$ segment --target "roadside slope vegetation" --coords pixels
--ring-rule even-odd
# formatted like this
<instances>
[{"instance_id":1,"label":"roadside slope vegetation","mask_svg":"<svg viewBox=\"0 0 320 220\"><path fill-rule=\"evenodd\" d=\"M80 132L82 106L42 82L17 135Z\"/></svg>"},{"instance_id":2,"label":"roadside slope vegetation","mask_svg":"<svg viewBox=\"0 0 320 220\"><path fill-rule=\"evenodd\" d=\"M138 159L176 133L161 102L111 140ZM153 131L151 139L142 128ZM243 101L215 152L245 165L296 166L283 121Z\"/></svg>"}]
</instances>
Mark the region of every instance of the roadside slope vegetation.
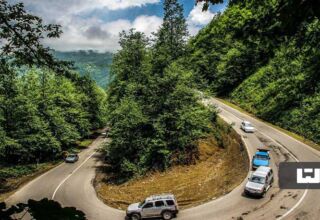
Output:
<instances>
[{"instance_id":1,"label":"roadside slope vegetation","mask_svg":"<svg viewBox=\"0 0 320 220\"><path fill-rule=\"evenodd\" d=\"M241 143L241 138L232 127L224 122L219 118L214 133L198 141L197 152L198 150L197 158L192 164L172 166L163 172L159 171L148 172L147 175L132 179L126 182L119 184L115 184L114 177L108 173L103 172L105 167L100 167L102 168L94 182L97 194L107 205L116 208L125 210L129 205L138 201L142 201L150 195L166 193L173 193L176 197L179 203L179 207L183 209L195 206L210 201L230 192L240 184L245 178L249 169L249 159L246 151L244 147ZM217 138L217 131L219 131L219 138Z\"/></svg>"},{"instance_id":2,"label":"roadside slope vegetation","mask_svg":"<svg viewBox=\"0 0 320 220\"><path fill-rule=\"evenodd\" d=\"M43 24L41 18L27 13L22 3L10 4L6 1L0 1L0 39L1 43L0 54L0 193L11 190L9 178L15 179L40 171L42 166L38 163L52 162L62 158L63 151L70 149L78 141L90 135L91 131L105 126L106 120L106 93L92 80L87 76L82 76L70 70L72 66L69 62L56 60L52 55L50 49L41 44L42 40L46 38L58 38L62 32L59 25L49 24Z\"/></svg>"},{"instance_id":3,"label":"roadside slope vegetation","mask_svg":"<svg viewBox=\"0 0 320 220\"><path fill-rule=\"evenodd\" d=\"M301 135L320 144L320 83L319 79L320 75L320 45L319 41L320 33L320 10L315 0L304 1L300 0L291 0L259 1L255 0L239 1L230 1L228 8L223 13L216 16L209 25L202 30L190 43L191 55L188 59L199 85L207 87L218 96L226 98L247 110L262 118Z\"/></svg>"}]
</instances>

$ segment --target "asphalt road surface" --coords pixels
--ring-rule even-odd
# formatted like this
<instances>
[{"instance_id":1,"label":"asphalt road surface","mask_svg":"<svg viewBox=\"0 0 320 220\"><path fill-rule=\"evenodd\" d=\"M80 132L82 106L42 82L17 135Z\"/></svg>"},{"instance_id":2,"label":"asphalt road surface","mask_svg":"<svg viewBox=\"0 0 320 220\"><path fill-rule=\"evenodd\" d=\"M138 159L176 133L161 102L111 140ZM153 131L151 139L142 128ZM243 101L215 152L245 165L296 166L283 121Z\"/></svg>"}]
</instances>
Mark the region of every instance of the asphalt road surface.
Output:
<instances>
[{"instance_id":1,"label":"asphalt road surface","mask_svg":"<svg viewBox=\"0 0 320 220\"><path fill-rule=\"evenodd\" d=\"M180 212L177 219L193 220L234 219L305 219L316 220L320 219L320 190L279 190L277 175L279 162L284 161L320 161L320 153L308 146L277 130L262 122L240 112L214 99L208 99L203 102L210 105L216 105L220 111L220 115L226 122L234 124L234 129L241 135L246 146L250 159L258 147L265 145L272 146L271 157L271 165L275 172L275 182L264 198L260 199L248 198L243 195L243 189L247 179L246 179L236 188L226 195L205 204L184 210ZM21 202L25 202L29 199L34 199L39 200L43 198L54 199L64 206L70 206L75 207L85 212L88 220L123 220L125 216L124 212L109 207L97 198L92 182L95 175L95 171L100 162L99 155L96 151L105 140L102 136L93 142L92 146L81 153L79 161L74 164L62 164L27 184L6 200L9 205ZM246 134L240 130L240 124L242 120L248 120L256 127L257 131L253 134ZM27 215L24 219L28 219Z\"/></svg>"}]
</instances>

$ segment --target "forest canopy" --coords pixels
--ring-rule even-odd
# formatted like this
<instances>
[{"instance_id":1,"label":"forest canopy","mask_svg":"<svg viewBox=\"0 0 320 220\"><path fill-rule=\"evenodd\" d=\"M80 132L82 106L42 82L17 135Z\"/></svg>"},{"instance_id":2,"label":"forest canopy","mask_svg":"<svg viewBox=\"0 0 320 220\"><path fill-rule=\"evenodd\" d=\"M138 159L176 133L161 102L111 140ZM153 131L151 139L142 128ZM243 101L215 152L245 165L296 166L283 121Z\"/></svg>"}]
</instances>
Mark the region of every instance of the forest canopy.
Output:
<instances>
[{"instance_id":1,"label":"forest canopy","mask_svg":"<svg viewBox=\"0 0 320 220\"><path fill-rule=\"evenodd\" d=\"M190 68L193 72L200 88L208 88L213 93L221 97L227 98L249 111L264 119L288 129L320 144L320 134L319 71L320 56L319 49L319 25L320 9L318 0L277 0L273 1L247 0L242 1L232 0L224 12L218 15L189 42L191 52L187 62L192 64ZM205 1L214 3L217 1Z\"/></svg>"},{"instance_id":2,"label":"forest canopy","mask_svg":"<svg viewBox=\"0 0 320 220\"><path fill-rule=\"evenodd\" d=\"M77 73L71 70L71 64L54 58L49 48L42 45L41 40L45 38L58 38L62 32L59 25L49 24L43 24L42 19L36 16L29 14L25 11L23 3L10 4L6 1L0 1L0 39L1 43L0 72L0 158L1 164L20 164L40 162L57 159L62 151L67 149L78 140L86 136L93 130L105 126L106 120L106 93L97 86L95 82L87 76L80 77Z\"/></svg>"},{"instance_id":3,"label":"forest canopy","mask_svg":"<svg viewBox=\"0 0 320 220\"><path fill-rule=\"evenodd\" d=\"M153 38L152 42L142 33L133 30L121 33L119 41L121 48L114 56L110 74L113 80L108 89L108 116L111 129L109 135L112 141L105 147L106 157L114 172L125 178L129 178L136 175L142 175L151 170L164 170L175 164L190 164L197 154L197 140L207 135L216 119L216 113L214 109L207 108L201 103L193 82L193 74L184 68L182 63L187 53L187 40L188 34L186 22L183 16L183 9L177 0L165 0L164 5L164 17L163 24Z\"/></svg>"}]
</instances>

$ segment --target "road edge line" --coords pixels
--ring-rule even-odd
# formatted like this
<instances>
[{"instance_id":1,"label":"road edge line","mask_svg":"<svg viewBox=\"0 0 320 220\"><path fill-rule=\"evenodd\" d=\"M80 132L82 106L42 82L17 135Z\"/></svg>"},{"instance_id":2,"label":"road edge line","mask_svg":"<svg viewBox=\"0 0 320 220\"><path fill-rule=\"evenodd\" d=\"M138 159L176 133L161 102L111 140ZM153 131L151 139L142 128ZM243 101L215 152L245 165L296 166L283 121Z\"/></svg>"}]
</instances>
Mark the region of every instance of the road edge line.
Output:
<instances>
[{"instance_id":1,"label":"road edge line","mask_svg":"<svg viewBox=\"0 0 320 220\"><path fill-rule=\"evenodd\" d=\"M54 200L54 198L60 187L75 173L91 158L97 151L95 151L90 155L75 169L64 179L63 179L54 191L53 195L52 196L52 200Z\"/></svg>"},{"instance_id":2,"label":"road edge line","mask_svg":"<svg viewBox=\"0 0 320 220\"><path fill-rule=\"evenodd\" d=\"M286 217L290 214L301 204L308 192L308 189L306 189L303 194L299 201L289 210L280 217L275 219L281 220ZM297 162L299 162L299 159L289 151L286 147L281 144L280 144L273 138L272 138L268 135L267 135L263 132L258 131L261 133L261 134L271 139L273 142L278 143L278 145L287 151L296 161ZM308 145L299 141L288 135L266 124L267 126L278 132L280 132L290 138L306 146L310 149L314 151L316 150L314 149ZM252 117L239 111L238 110L226 105L227 104L221 103L224 105L239 112L244 115L247 116ZM227 111L231 114L237 118L241 120L244 120L235 115L231 112ZM262 122L263 123L265 124L266 123ZM219 99L218 101L220 102Z\"/></svg>"},{"instance_id":3,"label":"road edge line","mask_svg":"<svg viewBox=\"0 0 320 220\"><path fill-rule=\"evenodd\" d=\"M287 134L279 129L276 128L268 124L271 122L266 122L261 119L256 117L256 116L254 117L246 113L240 111L230 106L215 98L211 98L216 101L217 101L223 105L227 107L237 111L242 115L248 116L259 122L264 124L269 128L270 128L275 131L279 132L292 140L298 142L298 143L303 145L308 148L315 153L318 157L320 154L320 150L318 150L312 147L306 143L303 142ZM236 116L236 117L240 119L240 118ZM282 129L284 129L283 127Z\"/></svg>"}]
</instances>

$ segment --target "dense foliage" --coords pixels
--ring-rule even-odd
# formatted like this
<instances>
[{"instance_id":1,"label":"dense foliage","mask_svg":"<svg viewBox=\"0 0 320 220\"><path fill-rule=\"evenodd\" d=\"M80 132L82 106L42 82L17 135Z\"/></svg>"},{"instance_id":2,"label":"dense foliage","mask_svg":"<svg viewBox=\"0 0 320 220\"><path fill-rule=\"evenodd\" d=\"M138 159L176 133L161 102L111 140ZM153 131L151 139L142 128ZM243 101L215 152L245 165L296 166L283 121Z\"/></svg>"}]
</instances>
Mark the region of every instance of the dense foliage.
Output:
<instances>
[{"instance_id":1,"label":"dense foliage","mask_svg":"<svg viewBox=\"0 0 320 220\"><path fill-rule=\"evenodd\" d=\"M22 3L10 5L5 1L0 1L0 37L1 43L0 60L0 164L14 164L33 163L55 159L60 154L62 150L67 148L77 140L88 135L90 130L105 126L105 98L105 94L89 77L81 77L77 74L69 70L66 62L58 61L51 55L50 50L41 44L41 40L46 37L51 38L59 37L61 33L60 26L51 24L44 25L41 19L26 12Z\"/></svg>"},{"instance_id":2,"label":"dense foliage","mask_svg":"<svg viewBox=\"0 0 320 220\"><path fill-rule=\"evenodd\" d=\"M320 9L317 0L284 0L264 1L256 0L236 1L229 1L229 7L221 14L217 15L208 26L203 29L190 43L191 56L188 62L194 64L190 67L195 73L197 82L202 86L206 86L219 96L229 97L234 102L263 118L302 135L319 143L320 139L319 77L319 66L320 60L319 47Z\"/></svg>"},{"instance_id":3,"label":"dense foliage","mask_svg":"<svg viewBox=\"0 0 320 220\"><path fill-rule=\"evenodd\" d=\"M112 60L113 54L109 52L100 53L91 50L87 51L80 50L80 51L63 52L59 51L54 51L54 56L61 60L73 62L76 69L80 74L81 76L88 75L97 82L97 84L103 88L107 87L109 80L109 71Z\"/></svg>"},{"instance_id":4,"label":"dense foliage","mask_svg":"<svg viewBox=\"0 0 320 220\"><path fill-rule=\"evenodd\" d=\"M163 25L155 36L152 44L141 32L132 31L120 34L120 43L121 49L114 57L111 71L112 79L108 91L108 105L111 143L106 148L106 158L114 170L124 177L142 174L151 169L158 169L162 170L174 164L185 164L190 163L197 152L196 141L210 131L210 124L215 121L215 112L206 108L200 103L199 98L195 92L192 80L192 73L184 68L179 60L185 56L187 31L181 5L175 0L166 0L164 4L165 13Z\"/></svg>"},{"instance_id":5,"label":"dense foliage","mask_svg":"<svg viewBox=\"0 0 320 220\"><path fill-rule=\"evenodd\" d=\"M58 73L64 73L70 65L66 62L56 60L51 54L49 48L42 45L41 40L45 38L58 38L62 33L60 25L53 24L43 25L42 19L36 16L30 14L25 11L23 3L14 4L10 4L5 0L0 0L0 7L0 56L1 66L9 56L11 60L16 65L27 65L31 66L33 65L44 66L48 68L53 69Z\"/></svg>"},{"instance_id":6,"label":"dense foliage","mask_svg":"<svg viewBox=\"0 0 320 220\"><path fill-rule=\"evenodd\" d=\"M53 159L64 149L68 148L79 139L86 136L93 129L103 126L105 122L105 94L101 89L97 87L93 81L79 77L78 81L74 82L62 76L58 76L49 71L37 69L31 69L19 77L10 67L2 70L0 74L0 96L1 100L0 105L1 119L0 126L1 130L0 139L0 158L2 162L13 163L30 163L37 160L42 161Z\"/></svg>"}]
</instances>

